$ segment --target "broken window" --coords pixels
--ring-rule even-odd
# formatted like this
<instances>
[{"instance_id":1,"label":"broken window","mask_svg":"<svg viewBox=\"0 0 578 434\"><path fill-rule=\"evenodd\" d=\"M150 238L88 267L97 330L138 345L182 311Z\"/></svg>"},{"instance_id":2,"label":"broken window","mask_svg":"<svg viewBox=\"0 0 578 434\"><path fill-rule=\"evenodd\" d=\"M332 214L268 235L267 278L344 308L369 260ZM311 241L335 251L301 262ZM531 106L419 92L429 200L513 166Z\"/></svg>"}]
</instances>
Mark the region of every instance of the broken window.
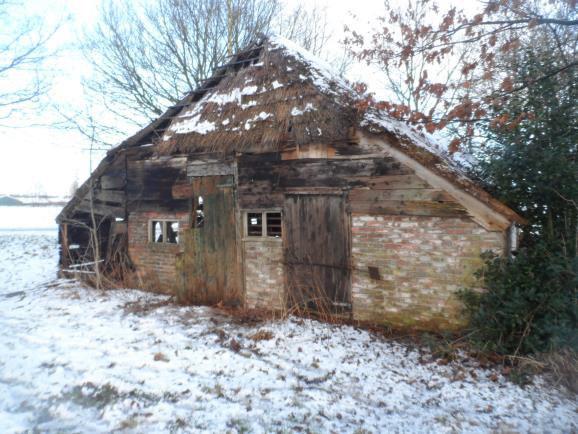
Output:
<instances>
[{"instance_id":1,"label":"broken window","mask_svg":"<svg viewBox=\"0 0 578 434\"><path fill-rule=\"evenodd\" d=\"M262 213L247 213L247 236L262 236L262 231L263 227L262 222Z\"/></svg>"},{"instance_id":2,"label":"broken window","mask_svg":"<svg viewBox=\"0 0 578 434\"><path fill-rule=\"evenodd\" d=\"M163 222L159 221L153 221L151 227L151 236L150 238L152 242L163 242Z\"/></svg>"},{"instance_id":3,"label":"broken window","mask_svg":"<svg viewBox=\"0 0 578 434\"><path fill-rule=\"evenodd\" d=\"M198 228L203 227L204 223L205 216L204 213L204 200L202 196L198 196L195 205L195 227Z\"/></svg>"},{"instance_id":4,"label":"broken window","mask_svg":"<svg viewBox=\"0 0 578 434\"><path fill-rule=\"evenodd\" d=\"M273 237L281 237L282 232L281 221L281 212L266 212L266 236Z\"/></svg>"},{"instance_id":5,"label":"broken window","mask_svg":"<svg viewBox=\"0 0 578 434\"><path fill-rule=\"evenodd\" d=\"M277 211L263 211L259 212L246 212L246 235L253 237L271 237L280 238L282 233L282 221L281 212Z\"/></svg>"},{"instance_id":6,"label":"broken window","mask_svg":"<svg viewBox=\"0 0 578 434\"><path fill-rule=\"evenodd\" d=\"M163 243L178 244L179 238L179 225L178 221L166 220L156 220L150 222L149 241L155 243Z\"/></svg>"}]
</instances>

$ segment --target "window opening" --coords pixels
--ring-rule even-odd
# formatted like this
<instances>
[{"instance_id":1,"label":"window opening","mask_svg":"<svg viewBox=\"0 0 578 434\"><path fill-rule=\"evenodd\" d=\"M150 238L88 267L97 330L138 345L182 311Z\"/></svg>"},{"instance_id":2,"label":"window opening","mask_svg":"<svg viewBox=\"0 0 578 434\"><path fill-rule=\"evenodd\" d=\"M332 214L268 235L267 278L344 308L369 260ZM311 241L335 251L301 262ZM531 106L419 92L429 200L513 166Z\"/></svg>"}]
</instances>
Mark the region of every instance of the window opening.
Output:
<instances>
[{"instance_id":1,"label":"window opening","mask_svg":"<svg viewBox=\"0 0 578 434\"><path fill-rule=\"evenodd\" d=\"M150 225L150 233L149 238L150 242L157 243L163 243L178 244L179 238L179 225L178 221L170 221L158 220L156 221L152 221Z\"/></svg>"},{"instance_id":2,"label":"window opening","mask_svg":"<svg viewBox=\"0 0 578 434\"><path fill-rule=\"evenodd\" d=\"M247 213L247 236L262 236L263 225L262 224L262 213Z\"/></svg>"},{"instance_id":3,"label":"window opening","mask_svg":"<svg viewBox=\"0 0 578 434\"><path fill-rule=\"evenodd\" d=\"M269 212L265 211L260 212L246 212L246 235L252 237L269 237L280 238L282 234L282 216L280 211L273 211Z\"/></svg>"},{"instance_id":4,"label":"window opening","mask_svg":"<svg viewBox=\"0 0 578 434\"><path fill-rule=\"evenodd\" d=\"M282 233L281 218L281 212L266 212L266 236L271 237L281 237Z\"/></svg>"},{"instance_id":5,"label":"window opening","mask_svg":"<svg viewBox=\"0 0 578 434\"><path fill-rule=\"evenodd\" d=\"M178 243L178 222L166 222L166 226L167 240L168 243Z\"/></svg>"},{"instance_id":6,"label":"window opening","mask_svg":"<svg viewBox=\"0 0 578 434\"><path fill-rule=\"evenodd\" d=\"M163 242L163 235L162 222L160 221L153 221L152 223L152 227L151 240L158 243Z\"/></svg>"},{"instance_id":7,"label":"window opening","mask_svg":"<svg viewBox=\"0 0 578 434\"><path fill-rule=\"evenodd\" d=\"M204 215L204 200L202 196L198 196L195 211L195 228L199 228L204 226L205 213Z\"/></svg>"}]
</instances>

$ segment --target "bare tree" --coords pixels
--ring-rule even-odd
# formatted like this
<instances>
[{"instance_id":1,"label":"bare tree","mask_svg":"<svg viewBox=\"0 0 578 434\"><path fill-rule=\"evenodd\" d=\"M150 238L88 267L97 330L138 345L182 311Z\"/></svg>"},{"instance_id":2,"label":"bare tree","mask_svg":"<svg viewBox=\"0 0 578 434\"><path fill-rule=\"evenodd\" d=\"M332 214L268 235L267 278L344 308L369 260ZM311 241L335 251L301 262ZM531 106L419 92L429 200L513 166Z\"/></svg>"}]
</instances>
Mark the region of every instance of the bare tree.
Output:
<instances>
[{"instance_id":1,"label":"bare tree","mask_svg":"<svg viewBox=\"0 0 578 434\"><path fill-rule=\"evenodd\" d=\"M317 53L324 47L329 36L327 21L322 8L307 9L298 7L286 10L280 0L201 0L193 1L169 0L140 4L130 0L119 2L108 1L103 4L98 22L85 38L84 52L93 65L94 73L85 82L87 88L94 98L100 98L100 104L111 115L125 120L127 125L140 126L161 114L168 106L173 105L210 75L215 67L225 62L229 55L241 49L258 35L275 33L285 35Z\"/></svg>"},{"instance_id":2,"label":"bare tree","mask_svg":"<svg viewBox=\"0 0 578 434\"><path fill-rule=\"evenodd\" d=\"M0 0L0 119L7 119L21 109L28 103L35 102L48 90L48 83L41 71L41 66L50 54L46 48L46 44L56 31L58 27L48 30L44 29L42 23L39 19L32 17L23 18L18 16L22 3L6 0Z\"/></svg>"}]
</instances>

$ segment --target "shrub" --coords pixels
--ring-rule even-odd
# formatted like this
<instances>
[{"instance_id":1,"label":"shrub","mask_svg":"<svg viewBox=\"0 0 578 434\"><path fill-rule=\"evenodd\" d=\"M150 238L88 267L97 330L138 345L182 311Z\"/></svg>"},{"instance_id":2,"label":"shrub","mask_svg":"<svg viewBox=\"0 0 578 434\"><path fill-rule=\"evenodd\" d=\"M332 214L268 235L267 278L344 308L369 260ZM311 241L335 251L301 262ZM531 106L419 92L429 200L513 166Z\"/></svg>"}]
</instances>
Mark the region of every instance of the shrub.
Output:
<instances>
[{"instance_id":1,"label":"shrub","mask_svg":"<svg viewBox=\"0 0 578 434\"><path fill-rule=\"evenodd\" d=\"M484 253L485 264L477 275L483 279L485 291L463 290L459 294L470 316L471 337L474 343L486 350L495 351L504 354L525 354L549 351L556 348L578 348L578 309L577 305L578 271L578 261L569 259L561 254L553 253L544 245L537 245L530 249L522 250L515 258L506 258Z\"/></svg>"}]
</instances>

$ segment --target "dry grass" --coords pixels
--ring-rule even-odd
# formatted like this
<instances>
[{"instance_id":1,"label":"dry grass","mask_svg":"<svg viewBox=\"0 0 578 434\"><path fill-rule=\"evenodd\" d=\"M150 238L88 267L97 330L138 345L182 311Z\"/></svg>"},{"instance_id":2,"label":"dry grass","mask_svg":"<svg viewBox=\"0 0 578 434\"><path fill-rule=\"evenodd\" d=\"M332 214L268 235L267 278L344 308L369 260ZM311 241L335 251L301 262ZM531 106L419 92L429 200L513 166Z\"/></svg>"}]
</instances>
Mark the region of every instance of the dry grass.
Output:
<instances>
[{"instance_id":1,"label":"dry grass","mask_svg":"<svg viewBox=\"0 0 578 434\"><path fill-rule=\"evenodd\" d=\"M571 349L567 348L543 354L540 358L545 365L547 375L552 380L555 385L562 385L571 393L578 395L578 353Z\"/></svg>"}]
</instances>

